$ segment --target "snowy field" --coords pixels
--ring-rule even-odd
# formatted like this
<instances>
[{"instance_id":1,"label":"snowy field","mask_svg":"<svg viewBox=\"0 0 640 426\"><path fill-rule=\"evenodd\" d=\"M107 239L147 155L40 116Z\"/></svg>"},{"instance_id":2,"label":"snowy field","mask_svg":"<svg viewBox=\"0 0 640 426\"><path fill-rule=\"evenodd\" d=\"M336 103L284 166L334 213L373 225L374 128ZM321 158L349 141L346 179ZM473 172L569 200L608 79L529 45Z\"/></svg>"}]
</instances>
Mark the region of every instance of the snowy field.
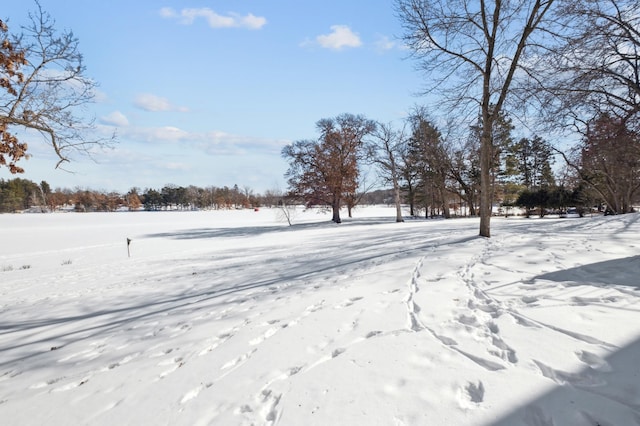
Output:
<instances>
[{"instance_id":1,"label":"snowy field","mask_svg":"<svg viewBox=\"0 0 640 426\"><path fill-rule=\"evenodd\" d=\"M164 212L0 215L0 424L7 425L581 425L619 426L640 424L640 214L574 219L492 219L492 239L478 238L478 219L414 220L396 224L392 208L360 208L340 225L331 224L329 215L312 211L298 213L291 228L274 211Z\"/></svg>"}]
</instances>

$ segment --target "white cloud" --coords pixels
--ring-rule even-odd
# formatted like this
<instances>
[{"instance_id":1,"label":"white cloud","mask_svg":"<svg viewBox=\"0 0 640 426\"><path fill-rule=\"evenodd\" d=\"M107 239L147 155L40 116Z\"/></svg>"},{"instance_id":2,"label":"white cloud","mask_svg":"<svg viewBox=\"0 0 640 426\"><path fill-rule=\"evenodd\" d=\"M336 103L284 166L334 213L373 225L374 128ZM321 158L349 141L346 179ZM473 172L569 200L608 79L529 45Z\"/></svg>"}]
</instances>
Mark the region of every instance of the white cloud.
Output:
<instances>
[{"instance_id":1,"label":"white cloud","mask_svg":"<svg viewBox=\"0 0 640 426\"><path fill-rule=\"evenodd\" d=\"M254 30L262 28L267 22L266 18L257 16L250 13L244 16L232 12L227 15L221 15L209 8L187 8L183 9L179 12L171 8L165 7L160 10L160 16L170 19L178 19L180 23L187 25L192 24L196 19L201 18L207 21L211 28L242 28Z\"/></svg>"},{"instance_id":2,"label":"white cloud","mask_svg":"<svg viewBox=\"0 0 640 426\"><path fill-rule=\"evenodd\" d=\"M377 50L382 51L387 51L395 48L397 44L393 41L388 38L390 37L384 36L379 36L376 41L375 44Z\"/></svg>"},{"instance_id":3,"label":"white cloud","mask_svg":"<svg viewBox=\"0 0 640 426\"><path fill-rule=\"evenodd\" d=\"M290 142L287 141L261 138L249 136L231 134L219 131L211 131L197 136L203 150L211 155L236 155L245 154L248 152L256 153L256 152L272 154L278 155L284 146Z\"/></svg>"},{"instance_id":4,"label":"white cloud","mask_svg":"<svg viewBox=\"0 0 640 426\"><path fill-rule=\"evenodd\" d=\"M172 111L187 112L189 108L176 106L172 105L169 100L163 97L158 96L151 94L140 94L135 97L134 104L135 106L146 111L154 112L165 111Z\"/></svg>"},{"instance_id":5,"label":"white cloud","mask_svg":"<svg viewBox=\"0 0 640 426\"><path fill-rule=\"evenodd\" d=\"M115 111L100 118L101 124L112 125L118 127L125 127L129 125L129 122L126 116L119 111Z\"/></svg>"},{"instance_id":6,"label":"white cloud","mask_svg":"<svg viewBox=\"0 0 640 426\"><path fill-rule=\"evenodd\" d=\"M254 154L259 153L273 155L278 155L283 147L291 141L264 138L233 134L221 131L195 132L184 130L174 126L152 127L134 127L130 126L119 131L119 137L146 143L184 143L208 155L243 155L250 152Z\"/></svg>"},{"instance_id":7,"label":"white cloud","mask_svg":"<svg viewBox=\"0 0 640 426\"><path fill-rule=\"evenodd\" d=\"M316 37L316 41L321 47L330 49L339 50L345 47L359 47L363 44L358 34L353 32L347 25L334 25L330 27L332 31L331 33L324 35L320 35Z\"/></svg>"}]
</instances>

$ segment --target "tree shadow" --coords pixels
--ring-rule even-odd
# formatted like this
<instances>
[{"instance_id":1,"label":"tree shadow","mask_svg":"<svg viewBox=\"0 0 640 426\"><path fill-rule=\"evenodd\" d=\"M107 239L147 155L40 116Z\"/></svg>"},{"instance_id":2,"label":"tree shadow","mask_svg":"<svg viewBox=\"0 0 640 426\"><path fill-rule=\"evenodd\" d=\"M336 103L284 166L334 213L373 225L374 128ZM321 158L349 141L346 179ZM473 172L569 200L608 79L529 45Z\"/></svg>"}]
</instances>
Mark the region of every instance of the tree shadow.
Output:
<instances>
[{"instance_id":1,"label":"tree shadow","mask_svg":"<svg viewBox=\"0 0 640 426\"><path fill-rule=\"evenodd\" d=\"M595 354L584 350L567 356L574 355L587 366L577 372L559 371L541 363L534 362L541 375L556 383L553 389L521 405L491 425L499 426L525 425L530 426L587 425L613 426L618 425L640 425L640 337L621 348L616 348L607 358L601 358ZM632 287L631 293L640 297L640 255L598 262L536 276L530 281L543 280L559 282L566 286L581 285L588 285L600 287L619 286Z\"/></svg>"},{"instance_id":2,"label":"tree shadow","mask_svg":"<svg viewBox=\"0 0 640 426\"><path fill-rule=\"evenodd\" d=\"M393 217L380 217L352 218L344 219L341 224L336 224L329 220L317 221L319 222L295 223L290 226L285 224L274 226L248 226L231 228L227 227L215 228L192 228L169 232L149 234L141 236L144 238L166 238L183 240L216 238L227 237L246 237L274 233L292 232L309 229L324 229L329 227L346 226L366 226L395 223L395 216Z\"/></svg>"},{"instance_id":3,"label":"tree shadow","mask_svg":"<svg viewBox=\"0 0 640 426\"><path fill-rule=\"evenodd\" d=\"M547 273L534 277L532 281L538 279L571 284L572 283L587 284L599 286L619 285L633 287L640 289L640 256L629 257L599 262L589 264L563 270Z\"/></svg>"},{"instance_id":4,"label":"tree shadow","mask_svg":"<svg viewBox=\"0 0 640 426\"><path fill-rule=\"evenodd\" d=\"M583 351L575 354L589 366L578 372L569 372L559 371L543 365L538 365L542 375L555 382L555 388L520 406L490 425L495 426L510 426L519 425L534 426L587 425L613 426L618 425L640 425L640 337L603 359L587 351Z\"/></svg>"},{"instance_id":5,"label":"tree shadow","mask_svg":"<svg viewBox=\"0 0 640 426\"><path fill-rule=\"evenodd\" d=\"M126 329L147 320L156 319L160 320L167 315L186 309L192 311L192 315L219 310L237 302L234 298L258 298L271 295L283 297L288 294L309 289L309 283L320 277L339 275L339 271L344 269L361 268L389 257L409 256L417 252L421 252L439 243L417 235L410 235L403 237L410 239L421 238L421 244L404 249L393 248L370 250L370 246L387 247L390 241L403 241L393 233L383 233L372 238L361 239L351 244L348 253L336 249L341 243L337 242L327 245L326 250L299 257L291 256L296 250L279 255L275 255L269 259L269 273L263 265L256 265L250 274L246 272L247 264L243 262L220 265L213 269L207 258L191 259L199 268L190 268L186 280L198 279L197 288L170 293L160 290L140 296L109 299L109 305L86 304L81 311L68 316L63 313L47 312L40 318L25 320L6 321L0 324L0 337L11 337L0 348L0 368L7 368L17 363L45 356L40 362L36 361L31 366L47 367L46 353L52 348L58 349L78 341L99 337L118 330ZM186 230L182 232L161 234L166 238L212 238L216 236L241 236L252 231L253 226L237 229L227 229L228 233L216 233L217 230ZM460 235L449 240L448 244L460 244L480 237ZM264 232L286 232L290 227L258 227ZM134 276L129 284L132 288L139 281L145 281L154 275L148 276ZM341 226L332 223L299 224L300 227ZM149 271L155 271L154 264L149 264ZM244 247L243 255L250 255Z\"/></svg>"}]
</instances>

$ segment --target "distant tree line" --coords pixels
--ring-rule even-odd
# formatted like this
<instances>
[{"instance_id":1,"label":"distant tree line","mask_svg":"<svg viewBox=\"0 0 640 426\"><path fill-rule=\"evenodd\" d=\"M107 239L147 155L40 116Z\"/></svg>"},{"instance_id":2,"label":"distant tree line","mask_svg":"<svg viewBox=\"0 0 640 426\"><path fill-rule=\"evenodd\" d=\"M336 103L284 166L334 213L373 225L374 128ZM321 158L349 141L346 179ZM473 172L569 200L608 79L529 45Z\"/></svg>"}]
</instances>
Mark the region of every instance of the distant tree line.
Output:
<instances>
[{"instance_id":1,"label":"distant tree line","mask_svg":"<svg viewBox=\"0 0 640 426\"><path fill-rule=\"evenodd\" d=\"M45 181L38 184L26 179L16 178L8 180L0 179L0 213L6 213L27 211L40 212L68 211L85 212L111 212L119 210L146 210L151 211L174 210L221 209L255 208L267 205L277 205L282 198L278 191L266 191L264 195L256 194L248 187L240 188L236 185L230 188L226 186L222 187L211 186L204 188L193 186L183 187L169 184L159 189L150 189L141 190L134 187L126 193L98 191L89 189L58 189L52 190L50 185Z\"/></svg>"}]
</instances>

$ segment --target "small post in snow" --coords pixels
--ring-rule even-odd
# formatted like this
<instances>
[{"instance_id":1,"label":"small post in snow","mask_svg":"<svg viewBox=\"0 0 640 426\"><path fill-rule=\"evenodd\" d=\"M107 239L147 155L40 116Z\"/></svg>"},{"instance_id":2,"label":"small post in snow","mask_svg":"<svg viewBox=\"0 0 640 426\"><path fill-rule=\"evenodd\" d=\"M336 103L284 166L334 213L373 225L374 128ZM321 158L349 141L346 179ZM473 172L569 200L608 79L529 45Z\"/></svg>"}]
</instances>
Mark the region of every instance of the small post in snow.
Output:
<instances>
[{"instance_id":1,"label":"small post in snow","mask_svg":"<svg viewBox=\"0 0 640 426\"><path fill-rule=\"evenodd\" d=\"M128 257L130 257L130 247L131 239L129 238L127 238L127 247Z\"/></svg>"}]
</instances>

